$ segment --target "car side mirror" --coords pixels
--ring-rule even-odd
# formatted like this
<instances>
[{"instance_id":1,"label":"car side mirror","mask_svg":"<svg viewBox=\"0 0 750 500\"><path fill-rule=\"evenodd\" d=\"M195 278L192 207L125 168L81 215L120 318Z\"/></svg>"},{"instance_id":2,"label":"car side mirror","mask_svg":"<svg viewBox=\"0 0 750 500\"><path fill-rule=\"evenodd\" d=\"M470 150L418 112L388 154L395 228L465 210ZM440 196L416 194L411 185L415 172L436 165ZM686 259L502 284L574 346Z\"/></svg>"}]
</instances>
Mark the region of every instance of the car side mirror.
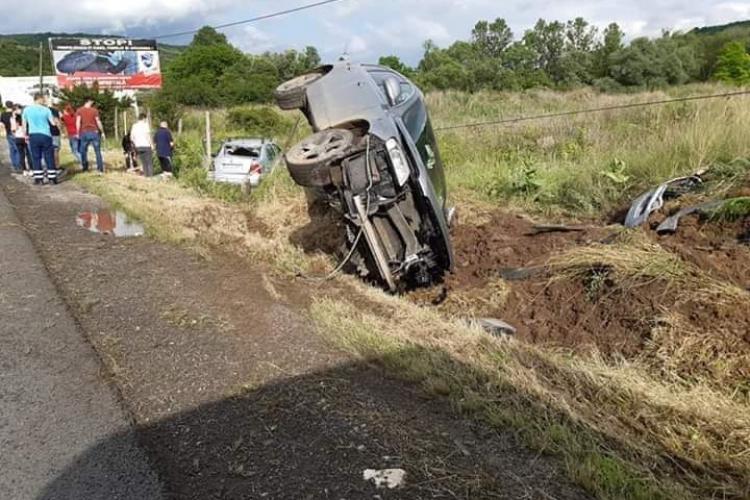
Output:
<instances>
[{"instance_id":1,"label":"car side mirror","mask_svg":"<svg viewBox=\"0 0 750 500\"><path fill-rule=\"evenodd\" d=\"M398 101L401 91L401 87L397 79L392 77L390 77L385 80L384 84L387 98L390 105L395 107L398 103Z\"/></svg>"}]
</instances>

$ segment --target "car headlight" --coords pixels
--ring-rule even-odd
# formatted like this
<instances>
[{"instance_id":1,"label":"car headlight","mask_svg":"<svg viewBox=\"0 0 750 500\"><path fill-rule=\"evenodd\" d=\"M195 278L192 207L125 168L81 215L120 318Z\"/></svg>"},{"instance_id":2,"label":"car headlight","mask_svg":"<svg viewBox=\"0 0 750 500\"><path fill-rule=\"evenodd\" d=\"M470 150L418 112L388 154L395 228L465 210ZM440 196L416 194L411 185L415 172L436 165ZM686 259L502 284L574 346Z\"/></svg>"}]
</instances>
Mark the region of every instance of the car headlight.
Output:
<instances>
[{"instance_id":1,"label":"car headlight","mask_svg":"<svg viewBox=\"0 0 750 500\"><path fill-rule=\"evenodd\" d=\"M393 138L386 141L386 147L389 154L392 166L393 166L397 182L399 186L403 186L407 181L410 175L410 168L407 160L401 149L397 140Z\"/></svg>"}]
</instances>

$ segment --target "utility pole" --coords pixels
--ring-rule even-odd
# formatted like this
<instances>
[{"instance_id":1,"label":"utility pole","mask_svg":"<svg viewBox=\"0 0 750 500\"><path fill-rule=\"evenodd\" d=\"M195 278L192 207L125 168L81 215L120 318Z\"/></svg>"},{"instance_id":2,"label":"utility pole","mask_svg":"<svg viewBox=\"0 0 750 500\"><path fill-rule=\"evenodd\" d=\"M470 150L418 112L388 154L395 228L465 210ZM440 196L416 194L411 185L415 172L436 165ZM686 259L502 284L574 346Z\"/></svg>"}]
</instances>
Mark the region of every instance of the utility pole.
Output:
<instances>
[{"instance_id":1,"label":"utility pole","mask_svg":"<svg viewBox=\"0 0 750 500\"><path fill-rule=\"evenodd\" d=\"M44 89L43 85L44 83L43 70L43 42L40 41L39 44L39 92L44 94Z\"/></svg>"}]
</instances>

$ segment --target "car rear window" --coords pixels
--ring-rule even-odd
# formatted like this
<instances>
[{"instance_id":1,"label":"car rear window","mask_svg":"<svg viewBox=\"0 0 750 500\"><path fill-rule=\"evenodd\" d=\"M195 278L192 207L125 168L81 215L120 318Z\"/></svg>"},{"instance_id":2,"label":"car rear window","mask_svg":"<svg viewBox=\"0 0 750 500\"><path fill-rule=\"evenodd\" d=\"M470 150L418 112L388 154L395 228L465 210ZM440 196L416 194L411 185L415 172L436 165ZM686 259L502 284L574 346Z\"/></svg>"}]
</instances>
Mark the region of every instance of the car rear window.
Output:
<instances>
[{"instance_id":1,"label":"car rear window","mask_svg":"<svg viewBox=\"0 0 750 500\"><path fill-rule=\"evenodd\" d=\"M254 148L248 147L236 146L226 145L225 150L226 154L232 156L254 158L260 158L260 148Z\"/></svg>"}]
</instances>

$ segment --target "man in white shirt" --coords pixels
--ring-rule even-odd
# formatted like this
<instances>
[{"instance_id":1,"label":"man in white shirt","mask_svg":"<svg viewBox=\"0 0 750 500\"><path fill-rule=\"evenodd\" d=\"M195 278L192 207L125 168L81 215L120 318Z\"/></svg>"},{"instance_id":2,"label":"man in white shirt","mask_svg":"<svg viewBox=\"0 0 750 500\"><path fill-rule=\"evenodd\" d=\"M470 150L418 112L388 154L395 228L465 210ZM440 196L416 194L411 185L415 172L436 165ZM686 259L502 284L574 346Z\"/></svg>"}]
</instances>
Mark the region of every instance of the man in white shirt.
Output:
<instances>
[{"instance_id":1,"label":"man in white shirt","mask_svg":"<svg viewBox=\"0 0 750 500\"><path fill-rule=\"evenodd\" d=\"M130 138L134 148L135 148L142 166L145 177L153 177L153 162L152 143L150 127L146 114L139 114L139 119L132 127L130 133Z\"/></svg>"}]
</instances>

